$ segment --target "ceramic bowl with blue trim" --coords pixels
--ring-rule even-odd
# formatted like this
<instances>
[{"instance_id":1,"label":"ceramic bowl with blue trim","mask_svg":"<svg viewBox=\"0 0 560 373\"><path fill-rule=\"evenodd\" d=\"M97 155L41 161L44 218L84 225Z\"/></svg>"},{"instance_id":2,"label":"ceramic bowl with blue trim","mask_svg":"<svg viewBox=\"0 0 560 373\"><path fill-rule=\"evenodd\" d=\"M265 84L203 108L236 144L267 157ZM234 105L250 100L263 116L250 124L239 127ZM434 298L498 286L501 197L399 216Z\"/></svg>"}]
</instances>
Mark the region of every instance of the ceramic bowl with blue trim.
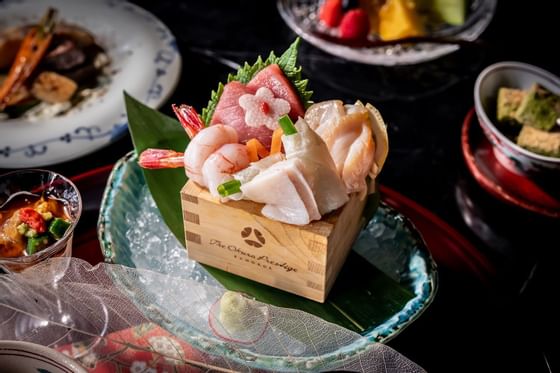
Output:
<instances>
[{"instance_id":1,"label":"ceramic bowl with blue trim","mask_svg":"<svg viewBox=\"0 0 560 373\"><path fill-rule=\"evenodd\" d=\"M532 178L537 178L552 173L557 177L560 173L560 158L542 155L530 151L518 145L496 125L496 113L498 90L503 87L527 90L535 83L544 87L556 95L560 95L560 78L549 72L533 65L519 62L508 61L494 64L487 67L480 73L476 81L474 89L475 110L481 127L484 133L493 145L493 150L498 161L511 171Z\"/></svg>"},{"instance_id":2,"label":"ceramic bowl with blue trim","mask_svg":"<svg viewBox=\"0 0 560 373\"><path fill-rule=\"evenodd\" d=\"M101 0L97 1L79 0L6 0L0 2L0 33L6 28L14 27L36 23L49 7L57 8L59 21L77 25L89 31L110 58L109 73L104 78L105 82L98 92L85 99L66 113L52 117L0 119L0 168L20 168L37 167L69 161L101 149L122 137L128 131L123 94L123 90L152 108L159 108L172 94L179 79L181 68L181 58L175 38L166 26L152 14L136 5L121 0Z\"/></svg>"}]
</instances>

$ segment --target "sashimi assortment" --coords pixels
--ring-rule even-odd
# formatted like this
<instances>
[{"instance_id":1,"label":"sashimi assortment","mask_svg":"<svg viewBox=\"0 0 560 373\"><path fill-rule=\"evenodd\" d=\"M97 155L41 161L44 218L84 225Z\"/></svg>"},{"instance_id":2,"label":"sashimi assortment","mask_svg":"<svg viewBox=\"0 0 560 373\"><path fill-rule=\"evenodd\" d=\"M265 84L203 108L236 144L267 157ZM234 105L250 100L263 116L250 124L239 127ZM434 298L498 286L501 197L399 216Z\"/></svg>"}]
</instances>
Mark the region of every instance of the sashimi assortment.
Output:
<instances>
[{"instance_id":1,"label":"sashimi assortment","mask_svg":"<svg viewBox=\"0 0 560 373\"><path fill-rule=\"evenodd\" d=\"M354 192L365 199L384 163L388 152L388 141L386 127L380 114L372 105L359 102L345 105L342 101L336 100L314 103L309 101L311 92L307 91L307 80L301 80L301 67L295 67L298 39L282 56L276 57L273 53L264 61L259 58L254 65L246 64L214 92L207 108L199 116L193 107L186 105L173 106L175 113L191 140L183 154L174 150L148 149L140 154L139 163L144 168L161 168L184 167L187 177L224 202L243 199L263 204L262 215L270 219L296 225L306 225L343 206Z\"/></svg>"}]
</instances>

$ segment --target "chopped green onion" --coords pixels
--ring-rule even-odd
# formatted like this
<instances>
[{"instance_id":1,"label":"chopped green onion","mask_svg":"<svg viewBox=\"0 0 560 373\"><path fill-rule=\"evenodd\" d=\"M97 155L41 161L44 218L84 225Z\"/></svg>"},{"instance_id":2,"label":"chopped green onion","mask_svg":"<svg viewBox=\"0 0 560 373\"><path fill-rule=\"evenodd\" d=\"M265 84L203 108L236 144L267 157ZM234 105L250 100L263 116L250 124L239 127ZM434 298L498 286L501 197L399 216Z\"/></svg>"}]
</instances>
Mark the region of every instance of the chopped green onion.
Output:
<instances>
[{"instance_id":1,"label":"chopped green onion","mask_svg":"<svg viewBox=\"0 0 560 373\"><path fill-rule=\"evenodd\" d=\"M20 235L25 235L29 229L29 227L26 223L22 223L16 227L17 230Z\"/></svg>"},{"instance_id":2,"label":"chopped green onion","mask_svg":"<svg viewBox=\"0 0 560 373\"><path fill-rule=\"evenodd\" d=\"M49 243L49 237L46 235L40 235L42 236L33 237L28 239L27 244L27 248L26 250L28 255L32 255L37 252L47 247Z\"/></svg>"},{"instance_id":3,"label":"chopped green onion","mask_svg":"<svg viewBox=\"0 0 560 373\"><path fill-rule=\"evenodd\" d=\"M37 230L31 228L27 230L24 235L29 238L32 238L37 236L38 234Z\"/></svg>"},{"instance_id":4,"label":"chopped green onion","mask_svg":"<svg viewBox=\"0 0 560 373\"><path fill-rule=\"evenodd\" d=\"M238 193L242 190L240 188L242 183L238 180L234 179L220 184L217 188L218 193L223 197L226 197L233 194Z\"/></svg>"},{"instance_id":5,"label":"chopped green onion","mask_svg":"<svg viewBox=\"0 0 560 373\"><path fill-rule=\"evenodd\" d=\"M70 222L60 218L55 218L49 226L49 231L54 238L58 240L59 239L63 237L66 231L70 225Z\"/></svg>"},{"instance_id":6,"label":"chopped green onion","mask_svg":"<svg viewBox=\"0 0 560 373\"><path fill-rule=\"evenodd\" d=\"M297 130L290 118L289 119L288 115L283 115L278 121L278 122L284 133L284 135L289 135L296 134Z\"/></svg>"}]
</instances>

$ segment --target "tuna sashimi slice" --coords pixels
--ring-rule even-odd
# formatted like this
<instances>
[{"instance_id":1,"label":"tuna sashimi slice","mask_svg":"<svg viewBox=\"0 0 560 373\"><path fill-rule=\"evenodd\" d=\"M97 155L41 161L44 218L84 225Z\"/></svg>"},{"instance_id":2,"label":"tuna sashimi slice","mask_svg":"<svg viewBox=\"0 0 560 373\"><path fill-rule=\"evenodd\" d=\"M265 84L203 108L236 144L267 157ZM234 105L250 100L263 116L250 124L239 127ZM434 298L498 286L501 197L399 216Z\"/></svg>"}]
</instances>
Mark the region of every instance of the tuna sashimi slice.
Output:
<instances>
[{"instance_id":1,"label":"tuna sashimi slice","mask_svg":"<svg viewBox=\"0 0 560 373\"><path fill-rule=\"evenodd\" d=\"M247 84L247 88L254 92L261 87L267 87L274 93L275 97L285 99L290 105L291 109L289 113L290 118L295 121L297 120L299 116L303 117L305 112L300 98L297 92L291 83L284 74L280 67L276 63L268 66L255 75L251 81Z\"/></svg>"},{"instance_id":2,"label":"tuna sashimi slice","mask_svg":"<svg viewBox=\"0 0 560 373\"><path fill-rule=\"evenodd\" d=\"M237 131L239 138L239 142L245 143L252 138L257 138L264 146L269 147L271 141L272 131L265 126L255 128L247 126L245 122L245 113L243 109L239 104L239 98L243 95L249 93L254 94L255 90L246 86L240 82L234 81L225 85L221 96L210 123L211 125L218 124L224 124L232 127Z\"/></svg>"}]
</instances>

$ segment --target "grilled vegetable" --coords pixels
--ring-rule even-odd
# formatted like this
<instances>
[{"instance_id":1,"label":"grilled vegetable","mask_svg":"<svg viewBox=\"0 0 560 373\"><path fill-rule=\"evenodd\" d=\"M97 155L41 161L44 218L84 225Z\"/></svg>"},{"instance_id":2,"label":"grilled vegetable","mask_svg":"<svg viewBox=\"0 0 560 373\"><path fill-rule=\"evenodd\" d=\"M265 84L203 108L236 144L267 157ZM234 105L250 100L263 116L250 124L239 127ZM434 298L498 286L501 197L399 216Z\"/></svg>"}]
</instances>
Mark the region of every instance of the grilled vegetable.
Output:
<instances>
[{"instance_id":1,"label":"grilled vegetable","mask_svg":"<svg viewBox=\"0 0 560 373\"><path fill-rule=\"evenodd\" d=\"M3 110L11 101L10 97L21 87L37 66L45 53L52 39L55 22L56 10L50 8L45 15L38 26L31 28L24 39L9 72L8 76L0 88L0 110Z\"/></svg>"}]
</instances>

